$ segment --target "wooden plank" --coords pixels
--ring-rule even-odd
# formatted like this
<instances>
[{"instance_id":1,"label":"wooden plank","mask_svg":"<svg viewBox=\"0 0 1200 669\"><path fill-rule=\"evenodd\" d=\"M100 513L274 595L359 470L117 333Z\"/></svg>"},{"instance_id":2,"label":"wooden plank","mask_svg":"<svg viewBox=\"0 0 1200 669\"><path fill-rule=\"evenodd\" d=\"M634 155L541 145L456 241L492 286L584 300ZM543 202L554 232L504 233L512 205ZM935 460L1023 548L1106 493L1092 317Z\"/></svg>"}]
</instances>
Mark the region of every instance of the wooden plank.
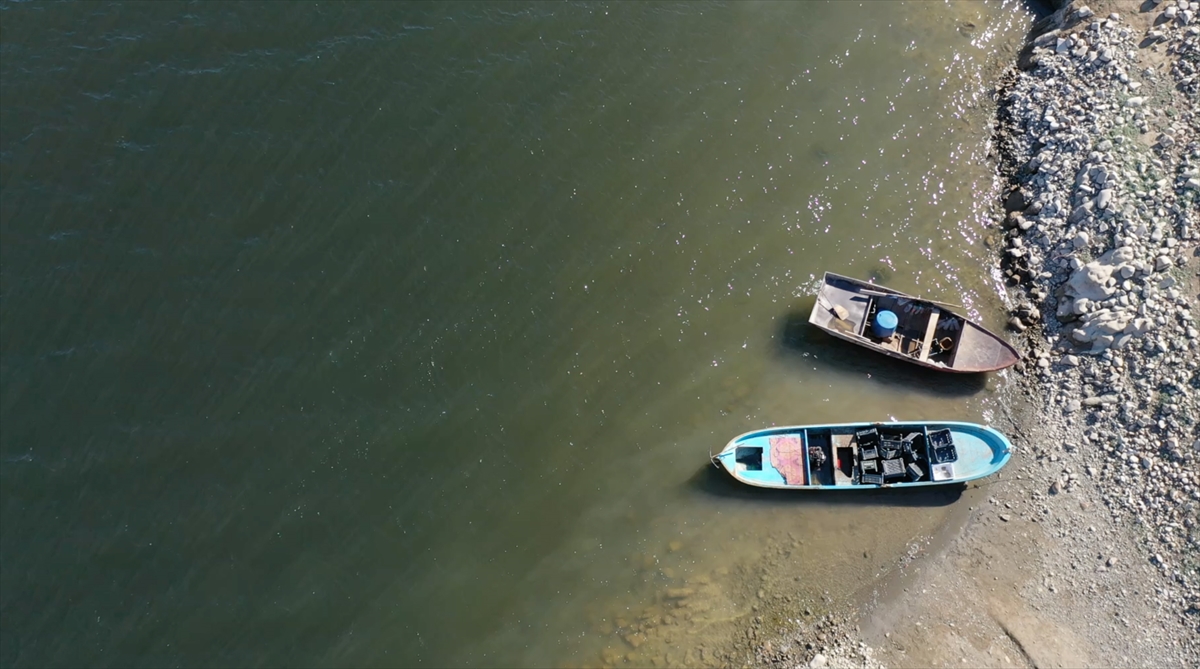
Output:
<instances>
[{"instance_id":1,"label":"wooden plank","mask_svg":"<svg viewBox=\"0 0 1200 669\"><path fill-rule=\"evenodd\" d=\"M887 293L864 289L859 292L869 295L896 297L907 297L920 302L924 302L941 305L946 307L963 309L967 308L962 305L916 296L909 295L899 292Z\"/></svg>"},{"instance_id":2,"label":"wooden plank","mask_svg":"<svg viewBox=\"0 0 1200 669\"><path fill-rule=\"evenodd\" d=\"M940 316L940 310L934 307L931 312L922 344L922 347L919 359L927 362L937 324Z\"/></svg>"}]
</instances>

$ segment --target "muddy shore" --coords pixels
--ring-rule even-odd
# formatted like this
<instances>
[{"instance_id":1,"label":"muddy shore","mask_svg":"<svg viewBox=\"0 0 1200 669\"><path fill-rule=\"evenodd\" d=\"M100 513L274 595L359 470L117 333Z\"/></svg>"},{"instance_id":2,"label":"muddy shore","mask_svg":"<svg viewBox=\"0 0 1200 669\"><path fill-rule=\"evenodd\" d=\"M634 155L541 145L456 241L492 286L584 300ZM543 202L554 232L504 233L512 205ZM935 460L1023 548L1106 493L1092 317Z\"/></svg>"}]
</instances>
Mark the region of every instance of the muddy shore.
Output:
<instances>
[{"instance_id":1,"label":"muddy shore","mask_svg":"<svg viewBox=\"0 0 1200 669\"><path fill-rule=\"evenodd\" d=\"M881 583L860 595L857 605L816 614L783 603L769 617L786 621L767 632L758 616L746 629L747 653L724 656L722 664L767 667L1200 667L1200 341L1196 330L1200 307L1200 98L1200 2L1112 0L1069 4L1034 24L1026 48L997 86L996 168L1004 184L991 241L1014 308L1010 325L1024 349L1025 360L1008 379L1008 399L996 426L1014 435L1018 453L1002 475L967 488L958 503L965 516L940 535L918 543Z\"/></svg>"}]
</instances>

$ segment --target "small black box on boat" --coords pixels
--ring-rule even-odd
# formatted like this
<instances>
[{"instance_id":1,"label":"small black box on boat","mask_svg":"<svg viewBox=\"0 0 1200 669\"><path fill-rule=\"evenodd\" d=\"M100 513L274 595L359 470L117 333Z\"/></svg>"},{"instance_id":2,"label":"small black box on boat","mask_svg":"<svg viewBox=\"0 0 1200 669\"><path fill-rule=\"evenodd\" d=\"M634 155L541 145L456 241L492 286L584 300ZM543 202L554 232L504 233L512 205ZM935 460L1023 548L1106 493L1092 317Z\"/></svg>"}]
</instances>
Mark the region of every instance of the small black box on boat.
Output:
<instances>
[{"instance_id":1,"label":"small black box on boat","mask_svg":"<svg viewBox=\"0 0 1200 669\"><path fill-rule=\"evenodd\" d=\"M919 481L924 476L924 472L921 467L913 463L909 463L906 468L910 481Z\"/></svg>"},{"instance_id":2,"label":"small black box on boat","mask_svg":"<svg viewBox=\"0 0 1200 669\"><path fill-rule=\"evenodd\" d=\"M865 459L862 463L862 470L864 473L879 473L878 460L874 459Z\"/></svg>"},{"instance_id":3,"label":"small black box on boat","mask_svg":"<svg viewBox=\"0 0 1200 669\"><path fill-rule=\"evenodd\" d=\"M861 478L861 483L865 485L866 484L874 484L879 485L883 484L884 480L884 476L877 474L863 474Z\"/></svg>"},{"instance_id":4,"label":"small black box on boat","mask_svg":"<svg viewBox=\"0 0 1200 669\"><path fill-rule=\"evenodd\" d=\"M928 435L930 446L934 448L942 447L953 443L952 435L949 429L941 429L928 432Z\"/></svg>"},{"instance_id":5,"label":"small black box on boat","mask_svg":"<svg viewBox=\"0 0 1200 669\"><path fill-rule=\"evenodd\" d=\"M929 443L931 459L933 463L949 463L957 460L957 452L949 429L944 429L929 432Z\"/></svg>"},{"instance_id":6,"label":"small black box on boat","mask_svg":"<svg viewBox=\"0 0 1200 669\"><path fill-rule=\"evenodd\" d=\"M861 455L864 461L870 459L874 459L880 457L876 448L865 448L861 450Z\"/></svg>"},{"instance_id":7,"label":"small black box on boat","mask_svg":"<svg viewBox=\"0 0 1200 669\"><path fill-rule=\"evenodd\" d=\"M872 427L858 430L855 431L855 436L860 448L863 448L877 445L880 439L879 434L877 429Z\"/></svg>"},{"instance_id":8,"label":"small black box on boat","mask_svg":"<svg viewBox=\"0 0 1200 669\"><path fill-rule=\"evenodd\" d=\"M901 460L897 459L886 459L882 461L883 476L888 479L903 477L905 472L904 466Z\"/></svg>"}]
</instances>

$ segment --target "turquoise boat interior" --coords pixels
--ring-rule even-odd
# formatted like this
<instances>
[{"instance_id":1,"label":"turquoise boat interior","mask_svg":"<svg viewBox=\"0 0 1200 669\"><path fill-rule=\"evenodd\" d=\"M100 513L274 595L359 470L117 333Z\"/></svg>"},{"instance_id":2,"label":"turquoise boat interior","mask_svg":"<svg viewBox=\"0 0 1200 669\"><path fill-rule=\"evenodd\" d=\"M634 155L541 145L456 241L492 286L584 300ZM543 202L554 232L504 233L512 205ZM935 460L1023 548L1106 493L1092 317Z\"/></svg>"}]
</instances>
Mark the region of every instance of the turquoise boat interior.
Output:
<instances>
[{"instance_id":1,"label":"turquoise boat interior","mask_svg":"<svg viewBox=\"0 0 1200 669\"><path fill-rule=\"evenodd\" d=\"M965 482L992 474L1006 464L1011 454L1011 445L1001 433L989 427L968 423L947 422L943 423L889 423L778 427L754 431L737 437L713 459L736 478L747 484L775 488L864 488L932 485Z\"/></svg>"}]
</instances>

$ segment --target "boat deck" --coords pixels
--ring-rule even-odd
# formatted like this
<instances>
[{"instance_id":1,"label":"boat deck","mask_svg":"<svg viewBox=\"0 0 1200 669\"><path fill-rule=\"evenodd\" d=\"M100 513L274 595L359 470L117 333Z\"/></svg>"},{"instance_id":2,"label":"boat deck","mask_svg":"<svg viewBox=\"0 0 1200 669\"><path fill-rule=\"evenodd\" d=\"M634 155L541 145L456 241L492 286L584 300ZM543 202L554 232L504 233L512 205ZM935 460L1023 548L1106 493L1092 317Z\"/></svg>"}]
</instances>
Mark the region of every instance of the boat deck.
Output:
<instances>
[{"instance_id":1,"label":"boat deck","mask_svg":"<svg viewBox=\"0 0 1200 669\"><path fill-rule=\"evenodd\" d=\"M863 323L865 337L880 346L923 361L936 362L952 365L955 347L944 348L936 342L950 334L950 328L957 328L957 319L933 305L915 302L905 297L891 296L876 296L869 303L867 321ZM898 327L891 338L874 337L869 323L880 310L890 310L898 316Z\"/></svg>"},{"instance_id":2,"label":"boat deck","mask_svg":"<svg viewBox=\"0 0 1200 669\"><path fill-rule=\"evenodd\" d=\"M822 286L810 318L810 322L838 335L884 351L890 355L912 359L927 366L957 367L964 326L964 319L931 303L881 287L827 274L826 283ZM890 337L877 337L871 325L880 310L892 311L897 317L897 327ZM976 337L967 342L975 349L981 347Z\"/></svg>"}]
</instances>

